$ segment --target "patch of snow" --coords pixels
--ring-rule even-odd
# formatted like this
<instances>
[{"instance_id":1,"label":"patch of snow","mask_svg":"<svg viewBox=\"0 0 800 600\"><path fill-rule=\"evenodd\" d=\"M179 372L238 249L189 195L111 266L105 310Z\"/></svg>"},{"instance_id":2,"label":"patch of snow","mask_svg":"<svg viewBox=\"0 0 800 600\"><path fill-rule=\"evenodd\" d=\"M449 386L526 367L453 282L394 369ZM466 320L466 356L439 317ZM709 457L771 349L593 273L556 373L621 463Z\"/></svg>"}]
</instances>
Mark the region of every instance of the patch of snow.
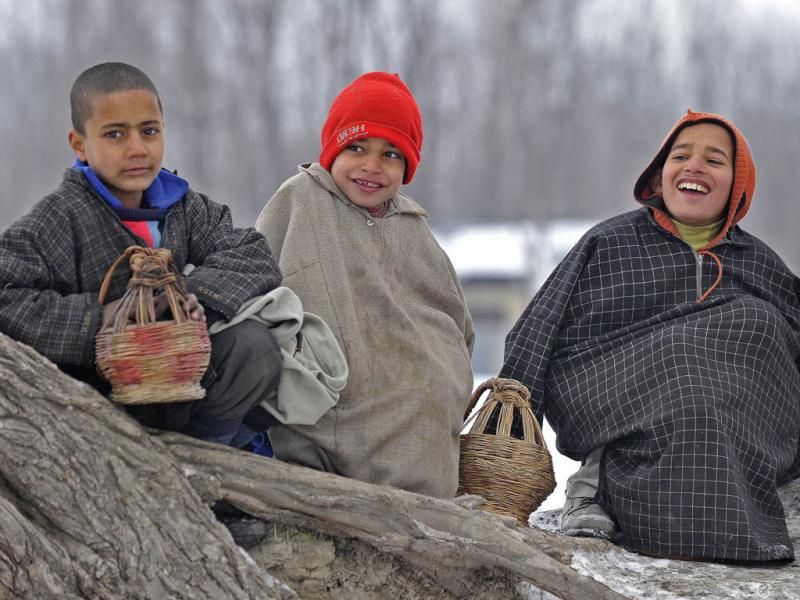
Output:
<instances>
[{"instance_id":1,"label":"patch of snow","mask_svg":"<svg viewBox=\"0 0 800 600\"><path fill-rule=\"evenodd\" d=\"M240 546L236 545L236 548L241 556L242 556L249 565L254 566L258 566L258 564L250 555L245 549ZM274 578L267 573L265 573L273 582Z\"/></svg>"},{"instance_id":2,"label":"patch of snow","mask_svg":"<svg viewBox=\"0 0 800 600\"><path fill-rule=\"evenodd\" d=\"M620 554L631 554L619 549L602 553L577 551L573 555L572 567L578 572L602 583L617 592L629 598L643 598L663 600L680 600L685 598L667 590L650 588L647 584L652 575L652 570L664 569L673 561L640 557L635 560L625 560ZM648 588L645 593L644 587Z\"/></svg>"},{"instance_id":3,"label":"patch of snow","mask_svg":"<svg viewBox=\"0 0 800 600\"><path fill-rule=\"evenodd\" d=\"M560 219L539 224L528 222L482 225L467 225L434 231L435 236L449 257L460 278L520 279L529 281L532 289L537 289L561 259L593 223L585 220Z\"/></svg>"},{"instance_id":4,"label":"patch of snow","mask_svg":"<svg viewBox=\"0 0 800 600\"><path fill-rule=\"evenodd\" d=\"M536 229L530 224L523 225L507 225L467 226L455 229L447 233L437 233L436 237L447 254L460 278L486 277L499 278L526 278L529 272L529 249L533 239L537 237Z\"/></svg>"},{"instance_id":5,"label":"patch of snow","mask_svg":"<svg viewBox=\"0 0 800 600\"><path fill-rule=\"evenodd\" d=\"M525 580L522 580L516 585L515 590L522 600L560 600L555 596L545 591L544 591Z\"/></svg>"},{"instance_id":6,"label":"patch of snow","mask_svg":"<svg viewBox=\"0 0 800 600\"><path fill-rule=\"evenodd\" d=\"M696 597L709 598L716 600L748 600L752 598L798 600L800 593L796 581L796 569L785 566L744 567L704 562L661 559L655 559L629 552L609 544L605 551L577 550L573 552L572 566L576 571L605 585L628 598L646 600L679 600Z\"/></svg>"}]
</instances>

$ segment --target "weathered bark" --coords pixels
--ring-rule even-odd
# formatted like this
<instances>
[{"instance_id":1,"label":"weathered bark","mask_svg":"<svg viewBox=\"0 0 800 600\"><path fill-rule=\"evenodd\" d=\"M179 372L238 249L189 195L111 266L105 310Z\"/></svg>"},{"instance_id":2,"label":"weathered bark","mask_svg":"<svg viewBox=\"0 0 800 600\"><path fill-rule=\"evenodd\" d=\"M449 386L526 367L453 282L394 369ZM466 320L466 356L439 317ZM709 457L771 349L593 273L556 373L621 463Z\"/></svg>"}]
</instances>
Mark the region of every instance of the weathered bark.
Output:
<instances>
[{"instance_id":1,"label":"weathered bark","mask_svg":"<svg viewBox=\"0 0 800 600\"><path fill-rule=\"evenodd\" d=\"M316 530L267 522L266 535L259 544L248 551L257 563L293 587L304 600L382 600L398 598L405 600L453 600L457 597L415 566L394 555L381 552L367 543L354 538L327 535ZM502 569L481 569L465 572L464 577L471 580L469 594L458 598L517 600L557 600L554 596L544 593Z\"/></svg>"},{"instance_id":2,"label":"weathered bark","mask_svg":"<svg viewBox=\"0 0 800 600\"><path fill-rule=\"evenodd\" d=\"M223 498L247 512L262 519L313 529L334 535L357 538L384 552L398 556L422 570L455 595L466 595L470 589L468 574L475 569L498 567L528 580L538 587L566 600L619 599L624 597L591 579L578 574L568 566L572 556L561 549L564 538L538 530L518 528L513 518L503 518L484 512L461 507L456 503L348 479L190 439L176 434L162 434L162 438L200 490L206 490L207 501ZM208 490L219 490L209 496Z\"/></svg>"},{"instance_id":3,"label":"weathered bark","mask_svg":"<svg viewBox=\"0 0 800 600\"><path fill-rule=\"evenodd\" d=\"M167 597L222 598L288 598L295 594L254 564L237 546L190 485L164 446L92 389L69 378L29 348L0 335L0 597L43 598L156 598Z\"/></svg>"}]
</instances>

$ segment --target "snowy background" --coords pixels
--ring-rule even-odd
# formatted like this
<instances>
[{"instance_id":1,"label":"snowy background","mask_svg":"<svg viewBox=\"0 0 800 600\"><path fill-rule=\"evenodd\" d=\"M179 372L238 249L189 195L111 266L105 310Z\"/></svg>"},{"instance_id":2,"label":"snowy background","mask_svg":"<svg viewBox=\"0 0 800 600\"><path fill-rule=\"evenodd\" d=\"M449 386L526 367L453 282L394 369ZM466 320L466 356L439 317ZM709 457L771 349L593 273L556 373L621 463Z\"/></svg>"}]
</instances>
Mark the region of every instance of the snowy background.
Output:
<instances>
[{"instance_id":1,"label":"snowy background","mask_svg":"<svg viewBox=\"0 0 800 600\"><path fill-rule=\"evenodd\" d=\"M267 199L302 163L318 157L320 129L332 99L340 89L366 70L398 72L417 97L426 127L421 166L408 192L431 212L431 226L444 230L459 225L531 222L538 226L562 219L600 220L632 208L632 184L671 126L689 108L722 113L738 124L750 140L759 171L757 197L743 226L769 241L796 271L800 265L800 236L796 236L796 166L800 160L800 2L789 0L262 0L0 0L0 131L5 142L0 163L0 227L5 227L56 186L72 157L65 138L69 128L68 91L75 78L84 68L109 59L134 63L148 73L162 93L167 139L165 165L188 179L196 189L230 205L237 224L251 225Z\"/></svg>"}]
</instances>

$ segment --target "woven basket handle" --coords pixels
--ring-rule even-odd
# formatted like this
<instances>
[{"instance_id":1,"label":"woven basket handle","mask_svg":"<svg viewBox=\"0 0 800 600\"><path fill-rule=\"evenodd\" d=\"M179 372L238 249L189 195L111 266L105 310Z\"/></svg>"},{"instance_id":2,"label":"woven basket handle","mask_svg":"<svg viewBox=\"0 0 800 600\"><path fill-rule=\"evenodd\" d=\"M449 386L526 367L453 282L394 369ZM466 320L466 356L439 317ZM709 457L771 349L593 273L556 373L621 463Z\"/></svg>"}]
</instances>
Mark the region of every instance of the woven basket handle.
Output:
<instances>
[{"instance_id":1,"label":"woven basket handle","mask_svg":"<svg viewBox=\"0 0 800 600\"><path fill-rule=\"evenodd\" d=\"M126 259L129 258L133 251L139 247L136 246L130 246L114 262L108 270L102 282L98 298L99 303L101 306L105 304L105 299L113 274L121 262Z\"/></svg>"},{"instance_id":2,"label":"woven basket handle","mask_svg":"<svg viewBox=\"0 0 800 600\"><path fill-rule=\"evenodd\" d=\"M504 389L516 391L525 401L530 401L530 394L527 388L522 384L516 380L503 378L490 378L478 386L474 391L471 396L466 410L464 416L465 421L472 411L483 393L487 390L502 390Z\"/></svg>"},{"instance_id":3,"label":"woven basket handle","mask_svg":"<svg viewBox=\"0 0 800 600\"><path fill-rule=\"evenodd\" d=\"M155 287L163 287L165 295L175 322L182 323L190 319L185 308L186 293L181 277L172 259L171 252L167 249L154 249L137 246L130 246L115 260L105 275L98 297L99 303L104 304L112 276L124 259L129 259L132 273L127 289L116 309L113 324L114 331L118 333L124 330L131 312L135 312L137 326L145 325L156 321L152 292Z\"/></svg>"},{"instance_id":4,"label":"woven basket handle","mask_svg":"<svg viewBox=\"0 0 800 600\"><path fill-rule=\"evenodd\" d=\"M479 418L479 422L474 426L482 430L485 425L490 413L485 410L489 404L484 405L484 410L477 412L468 418L484 391L488 389L498 393L500 405L506 404L501 410L501 420L510 417L511 413L503 417L504 412L512 405L520 409L523 419L523 427L525 431L525 438L530 440L544 449L548 448L540 425L530 408L530 394L526 386L515 380L503 378L491 378L478 386L470 397L469 404L464 416L465 422L461 429L466 429L474 419ZM486 403L492 403L491 394Z\"/></svg>"}]
</instances>

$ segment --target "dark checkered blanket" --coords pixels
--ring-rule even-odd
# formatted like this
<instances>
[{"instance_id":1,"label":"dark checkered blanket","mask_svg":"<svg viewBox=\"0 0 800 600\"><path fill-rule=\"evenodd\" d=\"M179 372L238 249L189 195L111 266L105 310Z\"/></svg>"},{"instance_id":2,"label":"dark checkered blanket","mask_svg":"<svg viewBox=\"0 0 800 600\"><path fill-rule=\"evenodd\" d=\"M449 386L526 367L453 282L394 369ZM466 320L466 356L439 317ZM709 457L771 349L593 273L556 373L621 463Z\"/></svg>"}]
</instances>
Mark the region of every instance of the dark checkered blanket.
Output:
<instances>
[{"instance_id":1,"label":"dark checkered blanket","mask_svg":"<svg viewBox=\"0 0 800 600\"><path fill-rule=\"evenodd\" d=\"M508 335L502 376L516 378L531 388L536 412L545 414L556 431L559 451L578 460L595 448L605 446L600 479L600 501L619 523L621 544L629 549L662 555L703 557L711 559L760 561L791 558L793 553L776 487L782 482L800 474L800 372L800 304L798 279L764 243L736 227L714 251L725 267L722 281L706 302L695 301L717 276L717 266L707 258L701 261L689 247L657 226L645 208L608 220L589 231L552 274Z\"/></svg>"}]
</instances>

